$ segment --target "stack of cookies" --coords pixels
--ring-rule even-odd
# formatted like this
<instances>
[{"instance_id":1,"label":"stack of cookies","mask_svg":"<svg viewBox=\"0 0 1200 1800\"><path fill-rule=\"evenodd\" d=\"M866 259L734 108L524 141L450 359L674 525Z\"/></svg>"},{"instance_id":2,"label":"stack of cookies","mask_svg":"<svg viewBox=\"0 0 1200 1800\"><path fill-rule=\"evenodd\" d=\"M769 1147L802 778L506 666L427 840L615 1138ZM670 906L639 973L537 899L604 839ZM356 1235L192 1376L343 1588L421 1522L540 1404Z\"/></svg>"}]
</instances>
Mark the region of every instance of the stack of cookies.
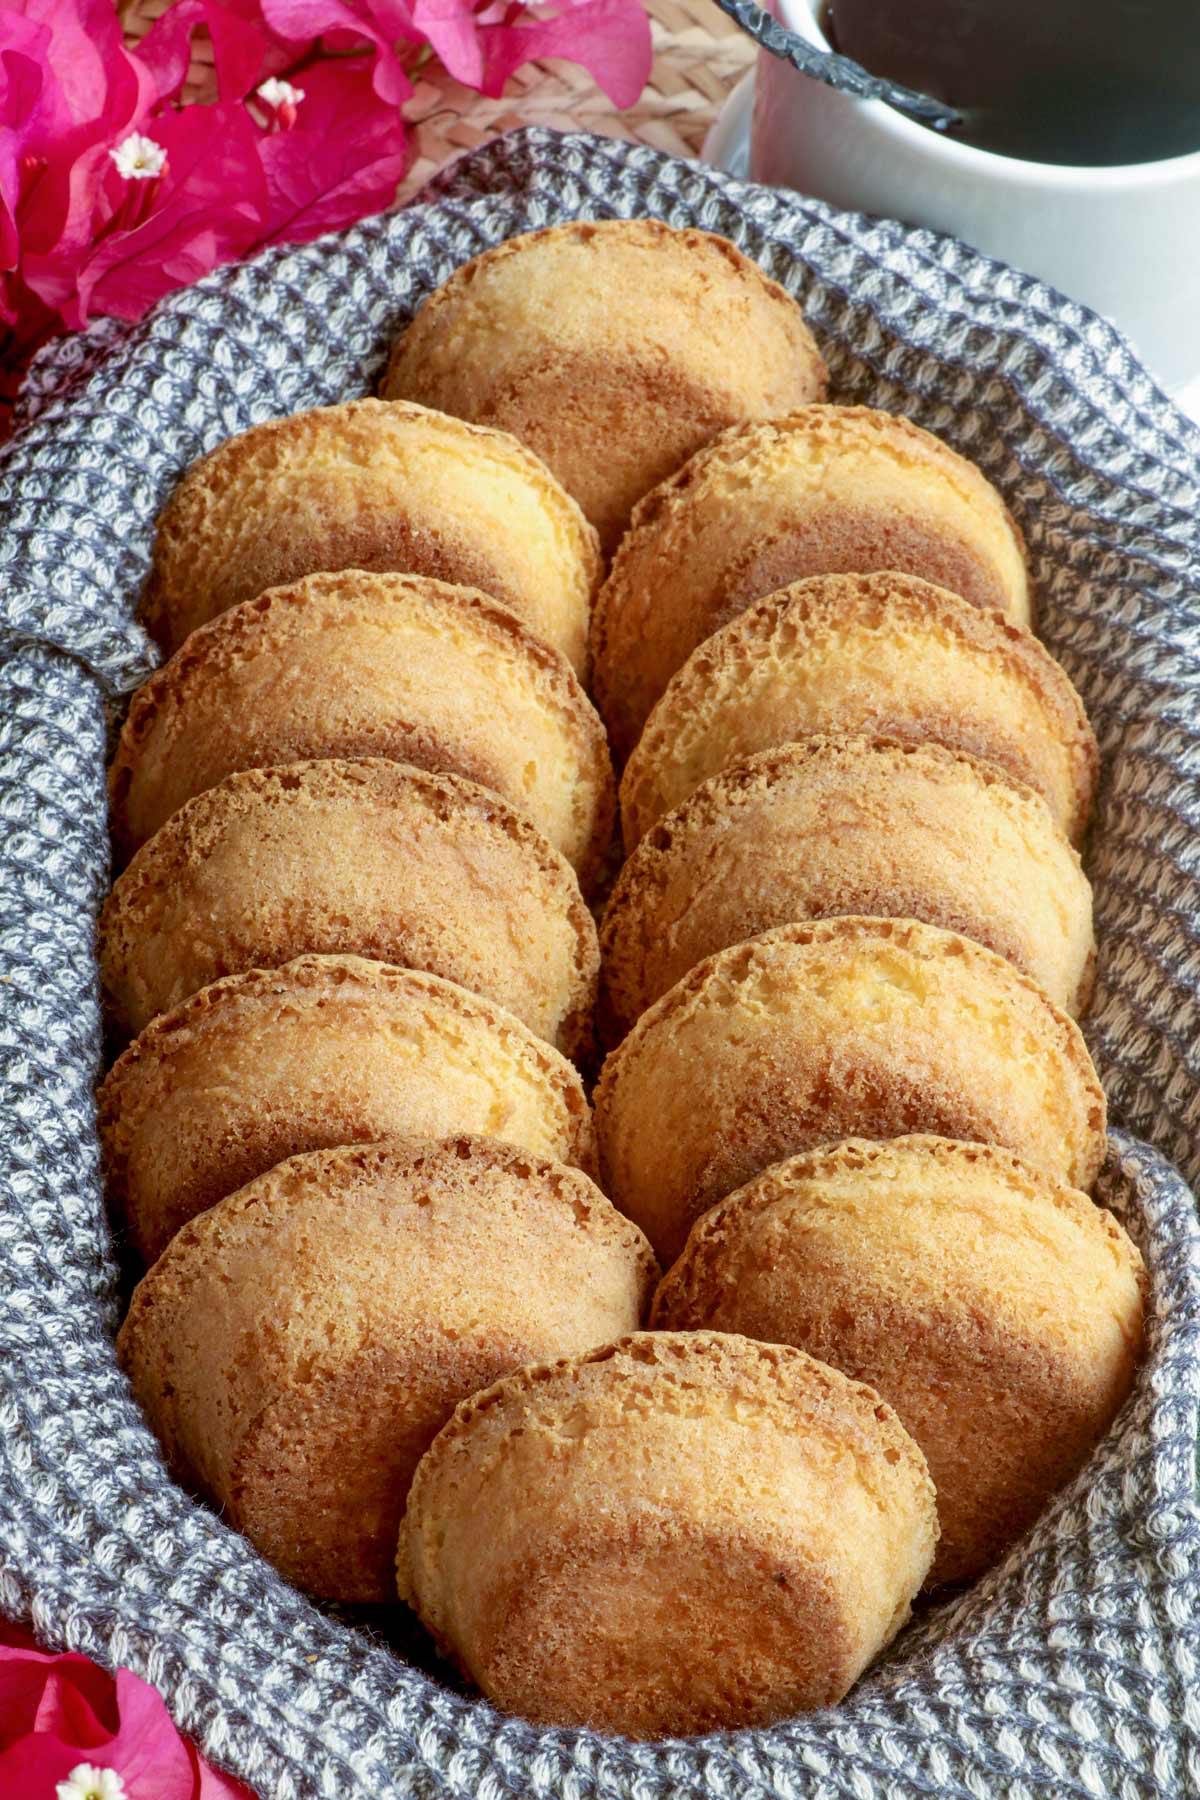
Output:
<instances>
[{"instance_id":1,"label":"stack of cookies","mask_svg":"<svg viewBox=\"0 0 1200 1800\"><path fill-rule=\"evenodd\" d=\"M299 1585L334 1601L408 1600L445 1653L503 1709L643 1737L757 1723L838 1699L904 1623L921 1588L972 1579L1001 1555L1084 1459L1129 1390L1141 1340L1144 1278L1137 1250L1087 1194L1104 1156L1105 1102L1078 1025L1093 973L1091 895L1078 855L1097 783L1097 750L1077 694L1036 638L1022 538L977 468L907 421L825 402L825 369L795 301L724 240L646 220L561 226L487 251L432 296L394 347L380 395L255 427L189 469L160 518L143 616L170 659L133 700L109 777L119 874L101 920L100 958L111 1031L128 1043L102 1085L99 1114L114 1215L147 1266L122 1329L119 1353L171 1465ZM599 1045L609 1050L590 1108L584 1087Z\"/></svg>"}]
</instances>

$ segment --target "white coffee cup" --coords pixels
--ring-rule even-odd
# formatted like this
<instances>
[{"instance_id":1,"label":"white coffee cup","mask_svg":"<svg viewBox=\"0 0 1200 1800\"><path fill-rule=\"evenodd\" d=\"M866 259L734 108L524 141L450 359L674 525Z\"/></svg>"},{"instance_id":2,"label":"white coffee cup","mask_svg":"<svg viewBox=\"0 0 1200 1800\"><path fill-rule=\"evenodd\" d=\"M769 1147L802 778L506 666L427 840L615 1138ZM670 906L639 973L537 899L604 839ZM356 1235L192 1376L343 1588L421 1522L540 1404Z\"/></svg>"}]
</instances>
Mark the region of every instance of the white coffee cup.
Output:
<instances>
[{"instance_id":1,"label":"white coffee cup","mask_svg":"<svg viewBox=\"0 0 1200 1800\"><path fill-rule=\"evenodd\" d=\"M759 52L751 136L750 174L755 181L791 187L844 208L897 218L953 234L985 252L1045 281L1115 322L1164 386L1178 395L1200 380L1200 152L1155 162L1105 167L1079 167L1019 160L941 136L880 102L855 100L799 73L774 55ZM819 0L773 0L779 21L822 49L830 48L818 20Z\"/></svg>"}]
</instances>

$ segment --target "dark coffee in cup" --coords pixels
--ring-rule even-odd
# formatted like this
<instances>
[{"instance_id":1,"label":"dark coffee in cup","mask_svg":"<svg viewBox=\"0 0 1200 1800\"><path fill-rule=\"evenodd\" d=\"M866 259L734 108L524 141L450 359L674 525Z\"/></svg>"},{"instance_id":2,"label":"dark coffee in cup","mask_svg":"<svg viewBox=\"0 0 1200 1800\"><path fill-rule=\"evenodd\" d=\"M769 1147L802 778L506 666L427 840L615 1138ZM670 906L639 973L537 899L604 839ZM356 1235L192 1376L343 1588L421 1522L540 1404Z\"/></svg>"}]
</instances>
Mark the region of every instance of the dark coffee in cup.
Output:
<instances>
[{"instance_id":1,"label":"dark coffee in cup","mask_svg":"<svg viewBox=\"0 0 1200 1800\"><path fill-rule=\"evenodd\" d=\"M875 73L951 103L963 118L948 134L992 151L1037 161L1092 165L1129 164L1172 157L1200 150L1200 0L830 0L823 20L834 47Z\"/></svg>"}]
</instances>

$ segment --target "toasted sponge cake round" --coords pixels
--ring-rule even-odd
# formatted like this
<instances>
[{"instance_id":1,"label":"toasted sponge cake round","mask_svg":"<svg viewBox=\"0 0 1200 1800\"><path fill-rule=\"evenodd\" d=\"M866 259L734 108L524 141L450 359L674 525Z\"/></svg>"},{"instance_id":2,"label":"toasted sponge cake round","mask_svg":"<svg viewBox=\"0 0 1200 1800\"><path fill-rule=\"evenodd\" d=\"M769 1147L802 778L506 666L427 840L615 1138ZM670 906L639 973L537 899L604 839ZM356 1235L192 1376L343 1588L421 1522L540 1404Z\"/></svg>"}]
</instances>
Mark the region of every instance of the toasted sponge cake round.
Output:
<instances>
[{"instance_id":1,"label":"toasted sponge cake round","mask_svg":"<svg viewBox=\"0 0 1200 1800\"><path fill-rule=\"evenodd\" d=\"M845 914L910 917L961 932L1004 955L1040 983L1052 1000L1074 1015L1086 1001L1094 959L1091 891L1077 852L1070 846L1041 797L992 766L942 748L861 737L811 738L734 763L704 784L644 836L618 877L604 917L602 942L606 1013L619 1033L704 957L782 923Z\"/></svg>"},{"instance_id":2,"label":"toasted sponge cake round","mask_svg":"<svg viewBox=\"0 0 1200 1800\"><path fill-rule=\"evenodd\" d=\"M132 1034L215 979L251 968L273 968L306 953L347 953L434 972L499 1003L568 1055L584 1053L590 1043L599 956L594 923L570 866L527 820L489 791L471 782L380 759L311 761L233 775L185 804L137 854L115 884L101 914L99 936L102 980L115 1026Z\"/></svg>"},{"instance_id":3,"label":"toasted sponge cake round","mask_svg":"<svg viewBox=\"0 0 1200 1800\"><path fill-rule=\"evenodd\" d=\"M998 609L1028 625L1031 608L1023 541L1002 500L975 466L908 420L863 407L815 405L775 420L739 425L722 434L640 503L596 605L592 637L597 699L619 754L626 757L669 680L696 647L750 603L804 576L892 570L928 579L977 605Z\"/></svg>"},{"instance_id":4,"label":"toasted sponge cake round","mask_svg":"<svg viewBox=\"0 0 1200 1800\"><path fill-rule=\"evenodd\" d=\"M791 1348L709 1333L639 1333L584 1355L517 1372L461 1405L418 1465L398 1543L398 1586L442 1646L500 1709L546 1725L579 1725L640 1739L749 1727L837 1701L904 1622L930 1562L936 1536L934 1495L923 1457L879 1395Z\"/></svg>"},{"instance_id":5,"label":"toasted sponge cake round","mask_svg":"<svg viewBox=\"0 0 1200 1800\"><path fill-rule=\"evenodd\" d=\"M589 883L608 850L615 802L606 733L569 663L490 596L425 577L351 570L309 577L242 603L193 632L184 647L134 694L109 774L110 812L116 851L125 859L186 801L236 771L318 757L382 756L475 780L525 812Z\"/></svg>"},{"instance_id":6,"label":"toasted sponge cake round","mask_svg":"<svg viewBox=\"0 0 1200 1800\"><path fill-rule=\"evenodd\" d=\"M614 549L635 502L721 430L742 420L781 414L824 396L825 368L797 303L726 239L695 229L676 230L654 219L569 222L509 240L472 259L427 299L394 347L381 392L509 431L541 457L598 530L604 549Z\"/></svg>"},{"instance_id":7,"label":"toasted sponge cake round","mask_svg":"<svg viewBox=\"0 0 1200 1800\"><path fill-rule=\"evenodd\" d=\"M756 602L697 649L668 685L626 766L621 786L623 828L628 849L704 780L742 757L815 733L876 733L915 742L933 741L997 764L1041 794L1072 843L1079 844L1088 823L1097 779L1099 753L1081 702L1067 675L1033 636L996 612L974 607L923 580L886 573L808 578Z\"/></svg>"},{"instance_id":8,"label":"toasted sponge cake round","mask_svg":"<svg viewBox=\"0 0 1200 1800\"><path fill-rule=\"evenodd\" d=\"M620 1208L639 1223L664 1263L678 1255L695 1218L771 1163L818 1144L853 1136L884 1138L918 1131L1005 1146L1055 1178L1086 1189L1094 1181L1105 1151L1105 1100L1079 1028L1006 960L961 936L910 920L847 917L783 926L708 958L651 1007L606 1062L595 1098L602 1184Z\"/></svg>"},{"instance_id":9,"label":"toasted sponge cake round","mask_svg":"<svg viewBox=\"0 0 1200 1800\"><path fill-rule=\"evenodd\" d=\"M971 1581L1031 1525L1053 1493L1079 1469L1131 1388L1142 1340L1145 1276L1139 1253L1111 1213L994 1147L916 1136L883 1143L847 1142L776 1163L695 1223L682 1256L657 1291L653 1322L669 1330L721 1330L795 1345L879 1390L923 1450L936 1488L941 1533L931 1581Z\"/></svg>"},{"instance_id":10,"label":"toasted sponge cake round","mask_svg":"<svg viewBox=\"0 0 1200 1800\"><path fill-rule=\"evenodd\" d=\"M119 1358L176 1475L201 1489L288 1579L327 1599L378 1603L393 1598L395 1545L409 1482L417 1461L458 1402L518 1366L583 1349L638 1326L657 1270L645 1240L578 1170L490 1140L466 1137L344 1147L300 1155L277 1166L182 1228L138 1287L118 1340Z\"/></svg>"},{"instance_id":11,"label":"toasted sponge cake round","mask_svg":"<svg viewBox=\"0 0 1200 1800\"><path fill-rule=\"evenodd\" d=\"M512 437L407 403L361 399L261 424L224 442L188 469L159 517L143 609L146 626L167 651L175 651L198 625L267 589L319 571L348 569L412 572L480 589L509 606L529 629L563 653L581 673L586 664L589 608L601 568L595 532L542 463Z\"/></svg>"},{"instance_id":12,"label":"toasted sponge cake round","mask_svg":"<svg viewBox=\"0 0 1200 1800\"><path fill-rule=\"evenodd\" d=\"M305 956L275 971L254 970L216 982L146 1028L113 1066L99 1090L99 1126L108 1194L138 1253L151 1262L186 1221L286 1158L304 1151L398 1136L486 1135L590 1170L595 1164L591 1117L578 1075L568 1062L503 1009L438 976L349 956Z\"/></svg>"}]
</instances>

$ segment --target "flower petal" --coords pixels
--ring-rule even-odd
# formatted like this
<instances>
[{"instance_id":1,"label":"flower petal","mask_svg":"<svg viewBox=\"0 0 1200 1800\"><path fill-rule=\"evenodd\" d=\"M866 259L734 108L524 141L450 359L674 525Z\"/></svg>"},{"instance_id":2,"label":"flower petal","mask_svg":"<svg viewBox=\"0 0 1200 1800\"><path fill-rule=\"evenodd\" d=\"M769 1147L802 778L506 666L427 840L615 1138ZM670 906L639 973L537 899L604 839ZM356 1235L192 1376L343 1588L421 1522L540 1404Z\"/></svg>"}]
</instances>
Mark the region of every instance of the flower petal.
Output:
<instances>
[{"instance_id":1,"label":"flower petal","mask_svg":"<svg viewBox=\"0 0 1200 1800\"><path fill-rule=\"evenodd\" d=\"M85 1657L73 1654L49 1655L35 1649L0 1647L0 1746L6 1746L15 1738L34 1731L55 1733L85 1748L108 1737L117 1723L111 1678Z\"/></svg>"},{"instance_id":2,"label":"flower petal","mask_svg":"<svg viewBox=\"0 0 1200 1800\"><path fill-rule=\"evenodd\" d=\"M255 1800L251 1790L239 1781L212 1768L177 1730L156 1690L126 1669L114 1676L82 1655L44 1653L27 1626L0 1619L0 1795L47 1797L82 1764L113 1770L124 1780L127 1800Z\"/></svg>"},{"instance_id":3,"label":"flower petal","mask_svg":"<svg viewBox=\"0 0 1200 1800\"><path fill-rule=\"evenodd\" d=\"M6 43L0 50L0 270L16 267L20 246L17 216L22 186L23 158L38 154L57 132L69 129L69 118L61 91L54 81L48 64L49 34L44 26L13 17L5 22Z\"/></svg>"},{"instance_id":4,"label":"flower petal","mask_svg":"<svg viewBox=\"0 0 1200 1800\"><path fill-rule=\"evenodd\" d=\"M255 1800L255 1796L249 1788L239 1780L214 1769L196 1753L194 1747L190 1745L197 1775L196 1800Z\"/></svg>"},{"instance_id":5,"label":"flower petal","mask_svg":"<svg viewBox=\"0 0 1200 1800\"><path fill-rule=\"evenodd\" d=\"M222 99L241 99L257 85L265 70L273 41L261 22L243 16L219 0L177 0L162 14L136 48L135 57L151 72L160 98L174 98L182 90L190 65L193 33L206 26L211 38L219 94Z\"/></svg>"},{"instance_id":6,"label":"flower petal","mask_svg":"<svg viewBox=\"0 0 1200 1800\"><path fill-rule=\"evenodd\" d=\"M31 1730L58 1738L82 1750L98 1745L110 1736L115 1724L111 1677L84 1658L56 1658L47 1672Z\"/></svg>"},{"instance_id":7,"label":"flower petal","mask_svg":"<svg viewBox=\"0 0 1200 1800\"><path fill-rule=\"evenodd\" d=\"M632 106L642 90L650 73L652 50L649 21L640 0L581 0L567 5L553 18L523 18L511 23L479 26L487 60L481 90L489 96L499 96L512 73L529 61L560 57L587 68L617 108ZM454 0L425 0L425 5L448 8ZM430 39L438 49L438 41L430 30Z\"/></svg>"},{"instance_id":8,"label":"flower petal","mask_svg":"<svg viewBox=\"0 0 1200 1800\"><path fill-rule=\"evenodd\" d=\"M93 1758L116 1769L125 1781L127 1800L195 1800L195 1767L190 1746L183 1740L158 1692L131 1672L121 1668L116 1672L115 1685L120 1727L106 1745L94 1748Z\"/></svg>"},{"instance_id":9,"label":"flower petal","mask_svg":"<svg viewBox=\"0 0 1200 1800\"><path fill-rule=\"evenodd\" d=\"M403 119L393 106L380 104L365 57L354 67L348 62L311 65L304 73L304 98L297 110L296 123L289 129L264 136L259 148L268 188L268 213L264 242L303 242L392 204L407 162L406 134Z\"/></svg>"},{"instance_id":10,"label":"flower petal","mask_svg":"<svg viewBox=\"0 0 1200 1800\"><path fill-rule=\"evenodd\" d=\"M450 74L465 85L478 90L482 88L486 73L485 47L475 9L468 0L414 0L414 22L427 39Z\"/></svg>"},{"instance_id":11,"label":"flower petal","mask_svg":"<svg viewBox=\"0 0 1200 1800\"><path fill-rule=\"evenodd\" d=\"M325 39L339 46L353 47L366 39L375 49L374 87L379 99L396 106L411 96L413 90L396 51L398 42L416 43L421 41L406 0L262 0L263 14L268 26L282 37L297 41ZM310 73L306 68L303 79L307 81Z\"/></svg>"},{"instance_id":12,"label":"flower petal","mask_svg":"<svg viewBox=\"0 0 1200 1800\"><path fill-rule=\"evenodd\" d=\"M43 1735L25 1735L0 1754L0 1793L8 1795L46 1796L46 1800L52 1800L57 1784L65 1781L82 1759L78 1748L54 1737Z\"/></svg>"},{"instance_id":13,"label":"flower petal","mask_svg":"<svg viewBox=\"0 0 1200 1800\"><path fill-rule=\"evenodd\" d=\"M167 167L151 198L147 214L123 229L119 212L108 231L78 270L77 299L63 311L69 323L98 312L134 320L166 292L195 280L221 264L242 255L262 238L267 210L266 185L258 154L257 131L242 105L221 103L209 107L191 107L155 118L152 132L167 154Z\"/></svg>"},{"instance_id":14,"label":"flower petal","mask_svg":"<svg viewBox=\"0 0 1200 1800\"><path fill-rule=\"evenodd\" d=\"M104 114L111 65L125 57L121 29L115 8L104 0L11 0L4 10L46 27L50 32L52 67L74 123L97 119Z\"/></svg>"},{"instance_id":15,"label":"flower petal","mask_svg":"<svg viewBox=\"0 0 1200 1800\"><path fill-rule=\"evenodd\" d=\"M156 96L152 75L125 51L111 0L15 0L22 17L48 34L42 55L57 87L47 99L54 120L28 148L41 165L24 180L17 208L25 282L49 307L58 306L61 280L49 270L47 259L58 268L82 254L93 238L106 169L106 150L138 127Z\"/></svg>"}]
</instances>

